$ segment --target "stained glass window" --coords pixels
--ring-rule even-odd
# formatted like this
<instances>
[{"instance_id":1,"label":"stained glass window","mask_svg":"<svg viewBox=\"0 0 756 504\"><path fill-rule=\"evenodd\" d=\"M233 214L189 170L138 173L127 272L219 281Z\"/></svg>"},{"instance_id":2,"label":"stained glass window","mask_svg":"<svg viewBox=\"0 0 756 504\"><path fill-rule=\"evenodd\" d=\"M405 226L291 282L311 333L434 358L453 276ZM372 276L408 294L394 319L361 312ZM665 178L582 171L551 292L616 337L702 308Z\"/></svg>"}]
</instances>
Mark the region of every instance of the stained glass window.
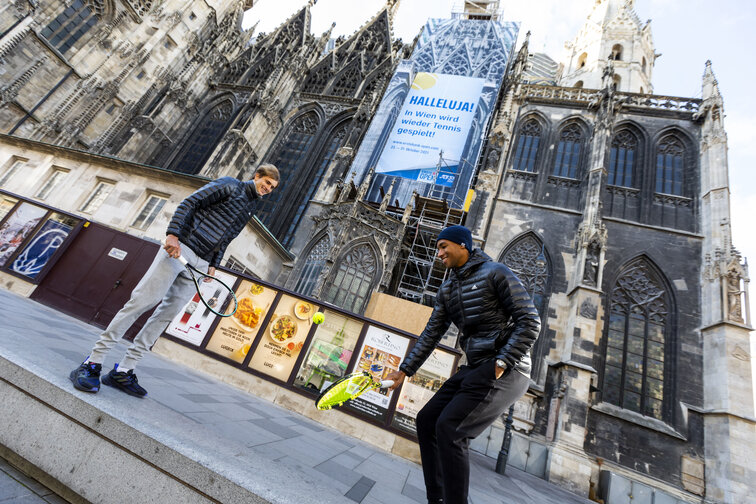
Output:
<instances>
[{"instance_id":1,"label":"stained glass window","mask_svg":"<svg viewBox=\"0 0 756 504\"><path fill-rule=\"evenodd\" d=\"M60 53L64 54L93 26L98 22L98 17L102 16L104 9L102 0L73 0L70 5L41 31L41 35L51 43Z\"/></svg>"},{"instance_id":2,"label":"stained glass window","mask_svg":"<svg viewBox=\"0 0 756 504\"><path fill-rule=\"evenodd\" d=\"M232 116L233 106L231 100L224 100L213 107L205 116L186 145L183 155L173 163L173 169L180 172L192 174L198 174L216 146Z\"/></svg>"},{"instance_id":3,"label":"stained glass window","mask_svg":"<svg viewBox=\"0 0 756 504\"><path fill-rule=\"evenodd\" d=\"M611 185L627 187L636 187L637 183L635 176L635 169L638 147L638 139L634 134L627 130L621 130L616 134L612 140L607 184Z\"/></svg>"},{"instance_id":4,"label":"stained glass window","mask_svg":"<svg viewBox=\"0 0 756 504\"><path fill-rule=\"evenodd\" d=\"M289 245L293 237L296 229L306 208L313 196L320 183L327 168L335 156L345 138L348 122L336 128L330 135L320 156L315 162L314 170L309 170L308 182L305 186L305 191L299 198L298 204L293 217L283 238L283 244Z\"/></svg>"},{"instance_id":5,"label":"stained glass window","mask_svg":"<svg viewBox=\"0 0 756 504\"><path fill-rule=\"evenodd\" d=\"M677 138L673 136L667 136L660 141L657 147L656 154L656 182L655 189L657 193L662 193L683 196L683 168L684 148L682 142Z\"/></svg>"},{"instance_id":6,"label":"stained glass window","mask_svg":"<svg viewBox=\"0 0 756 504\"><path fill-rule=\"evenodd\" d=\"M311 295L316 287L318 279L321 273L330 249L330 242L327 236L324 236L311 248L304 265L301 271L294 290L304 295Z\"/></svg>"},{"instance_id":7,"label":"stained glass window","mask_svg":"<svg viewBox=\"0 0 756 504\"><path fill-rule=\"evenodd\" d=\"M535 173L536 169L536 161L541 133L541 128L539 124L536 120L532 119L524 123L519 132L514 159L513 170L524 171Z\"/></svg>"},{"instance_id":8,"label":"stained glass window","mask_svg":"<svg viewBox=\"0 0 756 504\"><path fill-rule=\"evenodd\" d=\"M549 299L550 269L543 245L534 235L529 234L520 238L508 247L500 257L500 261L509 267L516 275L532 298L542 320L542 334L545 327L545 317ZM539 337L531 350L531 356L533 364L532 373L533 378L538 381L547 346L543 338Z\"/></svg>"},{"instance_id":9,"label":"stained glass window","mask_svg":"<svg viewBox=\"0 0 756 504\"><path fill-rule=\"evenodd\" d=\"M325 291L324 300L355 313L362 313L370 296L371 288L377 269L377 258L368 244L362 244L353 248L340 258L335 273Z\"/></svg>"},{"instance_id":10,"label":"stained glass window","mask_svg":"<svg viewBox=\"0 0 756 504\"><path fill-rule=\"evenodd\" d=\"M287 193L291 184L310 183L310 180L300 180L301 173L300 169L306 157L319 126L319 119L313 111L297 117L287 130L278 147L269 161L279 169L280 179L277 189L259 200L256 209L257 216L269 228L274 228L277 220L280 216L279 202L283 201L281 196Z\"/></svg>"},{"instance_id":11,"label":"stained glass window","mask_svg":"<svg viewBox=\"0 0 756 504\"><path fill-rule=\"evenodd\" d=\"M553 173L556 176L576 179L580 161L580 153L582 145L582 132L580 127L576 124L570 124L561 130L560 135L560 139L557 148Z\"/></svg>"},{"instance_id":12,"label":"stained glass window","mask_svg":"<svg viewBox=\"0 0 756 504\"><path fill-rule=\"evenodd\" d=\"M663 419L664 381L666 356L668 306L666 292L645 261L639 260L632 264L621 274L612 290L607 332L602 397L604 401L658 419Z\"/></svg>"}]
</instances>

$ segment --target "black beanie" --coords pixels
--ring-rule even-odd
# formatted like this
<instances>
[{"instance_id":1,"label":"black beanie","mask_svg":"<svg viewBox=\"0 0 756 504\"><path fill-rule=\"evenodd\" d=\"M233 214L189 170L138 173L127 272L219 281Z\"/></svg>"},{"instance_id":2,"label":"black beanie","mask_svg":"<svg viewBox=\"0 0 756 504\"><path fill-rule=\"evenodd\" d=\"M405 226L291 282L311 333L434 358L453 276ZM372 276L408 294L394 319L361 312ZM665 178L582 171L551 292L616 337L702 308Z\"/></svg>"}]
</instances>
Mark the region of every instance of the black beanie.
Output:
<instances>
[{"instance_id":1,"label":"black beanie","mask_svg":"<svg viewBox=\"0 0 756 504\"><path fill-rule=\"evenodd\" d=\"M463 226L459 225L455 225L445 228L438 236L437 241L445 240L462 245L464 245L468 252L472 252L473 246L472 236L470 230Z\"/></svg>"}]
</instances>

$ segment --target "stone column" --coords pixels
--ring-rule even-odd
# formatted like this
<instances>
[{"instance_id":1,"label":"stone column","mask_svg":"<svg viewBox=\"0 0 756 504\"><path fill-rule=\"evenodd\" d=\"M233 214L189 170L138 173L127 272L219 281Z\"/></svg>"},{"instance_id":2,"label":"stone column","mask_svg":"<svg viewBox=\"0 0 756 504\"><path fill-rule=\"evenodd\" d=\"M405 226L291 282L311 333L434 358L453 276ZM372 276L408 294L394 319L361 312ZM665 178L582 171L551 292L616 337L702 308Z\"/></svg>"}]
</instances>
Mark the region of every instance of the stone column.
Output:
<instances>
[{"instance_id":1,"label":"stone column","mask_svg":"<svg viewBox=\"0 0 756 504\"><path fill-rule=\"evenodd\" d=\"M561 361L553 367L555 374L553 380L561 391L556 401L551 400L549 415L549 436L553 439L547 472L547 479L582 495L588 496L591 480L597 483L598 471L597 465L586 457L583 447L585 442L588 411L591 405L591 386L597 374L592 366L594 353L602 333L602 300L604 296L601 287L607 232L601 218L601 194L606 175L605 156L610 143L617 105L612 87L613 70L610 63L604 75L604 86L598 108L592 140L583 219L576 233L573 275L570 280L567 294L568 306L566 325L562 341L557 342Z\"/></svg>"},{"instance_id":2,"label":"stone column","mask_svg":"<svg viewBox=\"0 0 756 504\"><path fill-rule=\"evenodd\" d=\"M751 351L752 330L748 312L743 305L747 303L748 271L740 255L733 247L731 241L727 151L727 139L722 120L724 115L722 98L709 61L707 62L703 79L703 102L699 115L703 120L700 154L701 176L701 208L702 230L704 236L702 282L702 319L704 404L703 408L705 440L705 497L713 502L742 503L753 500L753 485L756 480L756 469L753 463L753 451L756 444L756 414L754 402L754 372Z\"/></svg>"}]
</instances>

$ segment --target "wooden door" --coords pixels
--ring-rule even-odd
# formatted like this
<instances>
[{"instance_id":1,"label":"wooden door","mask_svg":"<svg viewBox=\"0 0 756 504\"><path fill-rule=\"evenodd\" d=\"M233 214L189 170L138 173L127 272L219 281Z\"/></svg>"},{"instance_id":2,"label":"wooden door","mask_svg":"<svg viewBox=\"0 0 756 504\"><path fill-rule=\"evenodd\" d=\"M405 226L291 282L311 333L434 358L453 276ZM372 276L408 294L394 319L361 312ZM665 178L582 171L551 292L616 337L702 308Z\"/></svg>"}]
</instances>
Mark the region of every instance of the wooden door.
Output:
<instances>
[{"instance_id":1,"label":"wooden door","mask_svg":"<svg viewBox=\"0 0 756 504\"><path fill-rule=\"evenodd\" d=\"M106 327L113 317L129 298L132 291L149 267L160 245L91 222L79 234L32 294L31 298L99 327ZM128 334L134 334L150 313L143 315Z\"/></svg>"}]
</instances>

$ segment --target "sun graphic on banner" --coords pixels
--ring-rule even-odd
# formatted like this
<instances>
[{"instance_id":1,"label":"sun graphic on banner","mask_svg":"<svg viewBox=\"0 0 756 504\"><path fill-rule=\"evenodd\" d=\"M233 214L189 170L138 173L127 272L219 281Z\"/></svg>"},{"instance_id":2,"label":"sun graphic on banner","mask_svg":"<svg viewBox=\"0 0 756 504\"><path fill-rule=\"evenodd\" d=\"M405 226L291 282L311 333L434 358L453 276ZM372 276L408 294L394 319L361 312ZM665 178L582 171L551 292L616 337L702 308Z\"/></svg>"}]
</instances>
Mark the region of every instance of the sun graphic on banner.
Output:
<instances>
[{"instance_id":1,"label":"sun graphic on banner","mask_svg":"<svg viewBox=\"0 0 756 504\"><path fill-rule=\"evenodd\" d=\"M426 90L432 88L437 83L438 79L436 74L429 73L423 72L419 72L416 76L412 84L411 88L415 90Z\"/></svg>"}]
</instances>

